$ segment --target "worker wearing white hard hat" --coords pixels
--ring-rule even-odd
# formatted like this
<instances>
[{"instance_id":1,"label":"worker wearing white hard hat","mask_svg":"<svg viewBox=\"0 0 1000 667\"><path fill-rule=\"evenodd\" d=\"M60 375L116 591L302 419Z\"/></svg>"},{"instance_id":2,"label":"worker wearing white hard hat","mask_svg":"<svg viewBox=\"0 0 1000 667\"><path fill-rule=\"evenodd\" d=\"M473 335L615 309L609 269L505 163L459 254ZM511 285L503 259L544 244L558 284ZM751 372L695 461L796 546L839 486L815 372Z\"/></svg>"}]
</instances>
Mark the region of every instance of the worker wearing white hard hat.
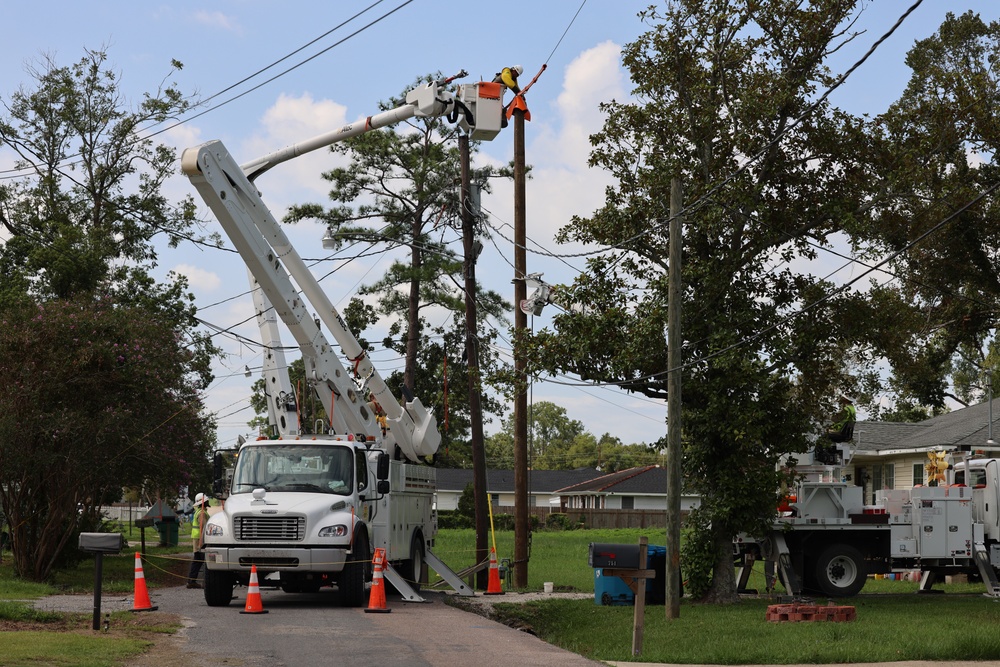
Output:
<instances>
[{"instance_id":1,"label":"worker wearing white hard hat","mask_svg":"<svg viewBox=\"0 0 1000 667\"><path fill-rule=\"evenodd\" d=\"M202 588L198 580L205 559L203 538L205 525L208 517L207 511L209 498L203 493L198 493L194 500L195 507L192 522L191 534L193 547L193 555L188 577L187 588L196 589Z\"/></svg>"},{"instance_id":2,"label":"worker wearing white hard hat","mask_svg":"<svg viewBox=\"0 0 1000 667\"><path fill-rule=\"evenodd\" d=\"M523 67L519 65L509 67L505 67L501 72L497 73L493 81L496 83L501 83L512 90L516 94L520 92L520 88L517 81L518 76L523 72Z\"/></svg>"}]
</instances>

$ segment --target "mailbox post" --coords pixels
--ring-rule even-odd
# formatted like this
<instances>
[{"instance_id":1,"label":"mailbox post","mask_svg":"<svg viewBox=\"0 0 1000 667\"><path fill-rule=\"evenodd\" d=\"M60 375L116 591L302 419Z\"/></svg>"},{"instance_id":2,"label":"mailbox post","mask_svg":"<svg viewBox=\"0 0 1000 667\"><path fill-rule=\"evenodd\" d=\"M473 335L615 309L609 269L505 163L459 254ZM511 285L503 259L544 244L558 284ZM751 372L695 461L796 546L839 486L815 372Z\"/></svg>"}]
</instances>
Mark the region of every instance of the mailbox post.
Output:
<instances>
[{"instance_id":1,"label":"mailbox post","mask_svg":"<svg viewBox=\"0 0 1000 667\"><path fill-rule=\"evenodd\" d=\"M145 517L136 519L135 518L134 525L140 529L141 554L145 557L145 549L146 545L145 540L145 529L154 526L154 519L150 517Z\"/></svg>"},{"instance_id":2,"label":"mailbox post","mask_svg":"<svg viewBox=\"0 0 1000 667\"><path fill-rule=\"evenodd\" d=\"M590 544L589 565L594 568L601 567L606 575L619 577L628 585L635 595L632 653L635 657L641 654L643 644L646 579L655 578L656 571L647 568L648 537L641 536L637 545L619 544L604 544L594 543Z\"/></svg>"},{"instance_id":3,"label":"mailbox post","mask_svg":"<svg viewBox=\"0 0 1000 667\"><path fill-rule=\"evenodd\" d=\"M120 553L123 541L121 533L80 533L78 546L81 551L95 554L94 606L93 617L93 630L98 631L100 627L101 597L103 570L103 554L108 553Z\"/></svg>"}]
</instances>

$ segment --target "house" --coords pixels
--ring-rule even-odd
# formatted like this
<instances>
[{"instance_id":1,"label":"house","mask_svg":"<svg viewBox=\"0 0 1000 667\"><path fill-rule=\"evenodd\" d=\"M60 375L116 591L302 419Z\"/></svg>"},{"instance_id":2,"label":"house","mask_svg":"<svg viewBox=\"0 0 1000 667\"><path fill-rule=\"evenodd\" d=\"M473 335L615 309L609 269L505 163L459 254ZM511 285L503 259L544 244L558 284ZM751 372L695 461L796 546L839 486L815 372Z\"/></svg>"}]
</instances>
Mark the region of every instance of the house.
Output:
<instances>
[{"instance_id":1,"label":"house","mask_svg":"<svg viewBox=\"0 0 1000 667\"><path fill-rule=\"evenodd\" d=\"M543 508L547 513L555 498L558 505L557 489L600 476L601 472L593 468L581 468L574 470L528 470L528 478L529 508ZM458 506L458 501L466 486L473 483L473 471L469 469L459 469L437 468L436 506L438 510L455 510ZM487 489L494 507L503 512L513 513L515 488L514 470L486 470Z\"/></svg>"},{"instance_id":2,"label":"house","mask_svg":"<svg viewBox=\"0 0 1000 667\"><path fill-rule=\"evenodd\" d=\"M881 489L907 489L927 483L926 468L930 454L939 451L961 450L993 457L1000 457L1000 447L992 439L992 422L1000 417L1000 399L967 407L917 423L881 422L859 422L855 425L853 446L845 473L856 484L864 487L864 503L874 504L874 491Z\"/></svg>"},{"instance_id":3,"label":"house","mask_svg":"<svg viewBox=\"0 0 1000 667\"><path fill-rule=\"evenodd\" d=\"M603 475L557 490L561 511L590 509L603 510L651 510L667 512L667 470L657 465L641 466ZM685 513L697 505L698 497L692 494L681 494L681 512Z\"/></svg>"}]
</instances>

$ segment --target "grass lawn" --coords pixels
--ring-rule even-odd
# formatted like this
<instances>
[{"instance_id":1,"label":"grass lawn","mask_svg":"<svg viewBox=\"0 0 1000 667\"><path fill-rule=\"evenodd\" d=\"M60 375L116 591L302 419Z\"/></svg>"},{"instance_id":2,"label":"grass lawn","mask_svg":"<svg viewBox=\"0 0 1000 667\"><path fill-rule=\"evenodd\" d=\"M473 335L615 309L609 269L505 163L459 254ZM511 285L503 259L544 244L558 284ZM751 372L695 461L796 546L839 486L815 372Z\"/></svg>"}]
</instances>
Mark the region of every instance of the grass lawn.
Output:
<instances>
[{"instance_id":1,"label":"grass lawn","mask_svg":"<svg viewBox=\"0 0 1000 667\"><path fill-rule=\"evenodd\" d=\"M30 582L14 576L11 553L6 551L0 563L0 653L0 663L6 667L57 665L68 667L118 667L130 658L148 651L157 635L176 632L181 626L179 615L157 612L138 614L117 611L110 615L110 632L94 632L92 614L40 612L24 601L56 594L94 594L94 561L91 557L74 566L55 573L49 583ZM146 555L143 561L143 574L149 588L182 584L189 563L190 541L182 539L177 547L158 547L156 531L146 530ZM139 536L137 532L121 555L104 555L103 560L102 593L133 594L135 581L135 559Z\"/></svg>"},{"instance_id":2,"label":"grass lawn","mask_svg":"<svg viewBox=\"0 0 1000 667\"><path fill-rule=\"evenodd\" d=\"M499 604L493 607L498 619L516 627L529 629L548 642L597 660L719 664L761 664L874 662L910 660L940 660L963 661L996 659L1000 654L1000 602L983 597L983 584L954 584L934 587L946 592L942 595L918 595L916 582L869 580L862 595L834 603L856 607L856 622L776 623L766 621L766 608L777 599L744 598L737 604L724 607L682 601L680 618L668 621L663 605L646 607L642 655L631 657L634 607L596 605L593 598L582 600L555 599L523 604ZM538 532L532 538L527 591L541 590L543 581L553 581L557 590L594 592L594 573L587 563L590 543L636 543L643 533L652 545L665 545L662 531L623 530ZM474 561L474 531L451 530L440 533L435 552L453 568L465 567ZM501 532L496 537L499 559L513 556L513 533ZM763 565L758 563L749 585L764 591ZM815 599L816 604L827 604L827 598Z\"/></svg>"}]
</instances>

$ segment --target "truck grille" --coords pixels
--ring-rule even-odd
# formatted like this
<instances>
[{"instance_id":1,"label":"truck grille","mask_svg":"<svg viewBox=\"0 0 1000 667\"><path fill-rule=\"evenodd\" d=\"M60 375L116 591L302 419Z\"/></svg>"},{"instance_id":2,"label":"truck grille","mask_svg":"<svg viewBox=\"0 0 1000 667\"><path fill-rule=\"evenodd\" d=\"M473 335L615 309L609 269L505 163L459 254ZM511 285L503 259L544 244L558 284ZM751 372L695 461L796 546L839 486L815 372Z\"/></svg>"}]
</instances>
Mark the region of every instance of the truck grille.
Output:
<instances>
[{"instance_id":1,"label":"truck grille","mask_svg":"<svg viewBox=\"0 0 1000 667\"><path fill-rule=\"evenodd\" d=\"M235 517L234 522L236 535L236 539L242 541L300 541L304 538L305 528L305 517L268 517L246 516L244 517Z\"/></svg>"}]
</instances>

